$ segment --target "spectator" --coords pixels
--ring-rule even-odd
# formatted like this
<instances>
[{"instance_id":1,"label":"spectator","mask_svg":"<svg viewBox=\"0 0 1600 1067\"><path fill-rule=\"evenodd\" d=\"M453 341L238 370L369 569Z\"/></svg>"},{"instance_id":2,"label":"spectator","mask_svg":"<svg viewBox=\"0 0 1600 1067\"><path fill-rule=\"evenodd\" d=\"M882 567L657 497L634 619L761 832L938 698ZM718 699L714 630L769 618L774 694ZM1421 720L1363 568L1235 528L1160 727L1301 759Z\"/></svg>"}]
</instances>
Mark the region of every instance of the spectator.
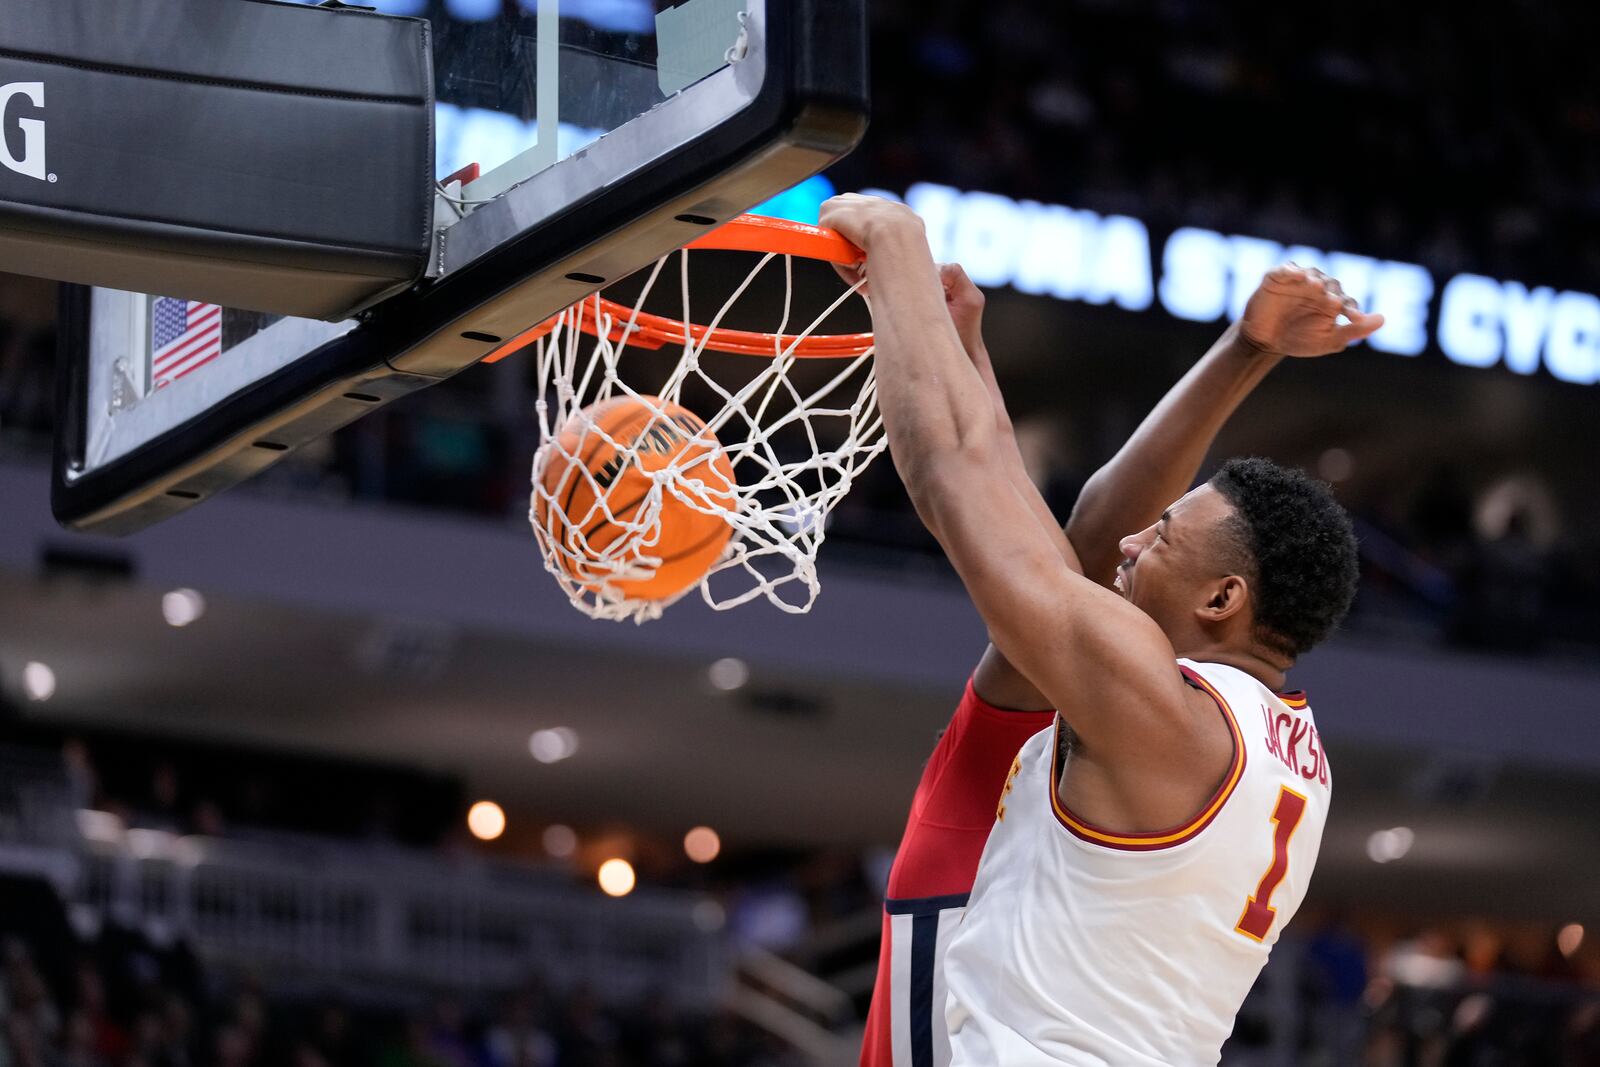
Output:
<instances>
[{"instance_id":1,"label":"spectator","mask_svg":"<svg viewBox=\"0 0 1600 1067\"><path fill-rule=\"evenodd\" d=\"M485 1038L486 1056L490 1067L556 1067L557 1043L543 1026L543 996L541 986L530 982L510 1000L500 1020L490 1026Z\"/></svg>"},{"instance_id":2,"label":"spectator","mask_svg":"<svg viewBox=\"0 0 1600 1067\"><path fill-rule=\"evenodd\" d=\"M1543 645L1548 596L1549 569L1546 555L1531 539L1527 513L1521 509L1511 512L1504 531L1498 538L1478 542L1468 564L1461 570L1458 612L1452 633L1460 643L1473 647L1522 652L1535 652Z\"/></svg>"}]
</instances>

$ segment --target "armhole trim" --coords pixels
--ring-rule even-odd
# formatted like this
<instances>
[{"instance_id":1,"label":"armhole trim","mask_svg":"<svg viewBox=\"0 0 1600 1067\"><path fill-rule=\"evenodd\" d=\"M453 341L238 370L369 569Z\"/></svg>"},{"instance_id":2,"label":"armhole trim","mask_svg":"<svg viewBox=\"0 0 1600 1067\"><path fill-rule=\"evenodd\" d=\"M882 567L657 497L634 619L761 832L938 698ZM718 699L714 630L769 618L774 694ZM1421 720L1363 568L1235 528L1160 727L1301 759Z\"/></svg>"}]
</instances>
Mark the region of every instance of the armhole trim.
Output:
<instances>
[{"instance_id":1,"label":"armhole trim","mask_svg":"<svg viewBox=\"0 0 1600 1067\"><path fill-rule=\"evenodd\" d=\"M1186 683L1210 696L1217 706L1230 731L1233 745L1233 758L1228 771L1217 790L1198 814L1183 824L1164 830L1136 833L1119 833L1096 826L1072 814L1060 800L1057 788L1060 770L1059 717L1054 730L1051 771L1047 784L1052 809L1059 823L1075 836L1090 843L1124 851L1151 851L1174 847L1192 839L1207 827L1218 815L1241 779L1247 762L1247 754L1243 736L1234 713L1219 691L1192 669L1178 665Z\"/></svg>"}]
</instances>

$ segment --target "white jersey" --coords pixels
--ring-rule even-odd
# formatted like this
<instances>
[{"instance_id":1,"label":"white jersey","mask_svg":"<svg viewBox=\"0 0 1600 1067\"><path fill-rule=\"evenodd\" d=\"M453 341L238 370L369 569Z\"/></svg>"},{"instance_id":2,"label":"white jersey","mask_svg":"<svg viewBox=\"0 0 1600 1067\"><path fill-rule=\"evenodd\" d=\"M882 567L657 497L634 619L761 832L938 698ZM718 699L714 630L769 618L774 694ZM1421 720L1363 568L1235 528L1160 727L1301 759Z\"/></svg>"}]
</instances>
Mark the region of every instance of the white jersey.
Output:
<instances>
[{"instance_id":1,"label":"white jersey","mask_svg":"<svg viewBox=\"0 0 1600 1067\"><path fill-rule=\"evenodd\" d=\"M1217 793L1192 822L1158 833L1118 834L1096 828L1066 811L1057 794L1058 723L1028 739L1013 765L964 916L944 959L952 1067L1059 1065L1075 1067L1186 1067L1217 1064L1235 1016L1284 927L1302 903L1317 856L1330 798L1329 768L1308 705L1298 694L1276 694L1246 673L1220 664L1178 661L1187 681L1212 696L1235 737L1234 760Z\"/></svg>"}]
</instances>

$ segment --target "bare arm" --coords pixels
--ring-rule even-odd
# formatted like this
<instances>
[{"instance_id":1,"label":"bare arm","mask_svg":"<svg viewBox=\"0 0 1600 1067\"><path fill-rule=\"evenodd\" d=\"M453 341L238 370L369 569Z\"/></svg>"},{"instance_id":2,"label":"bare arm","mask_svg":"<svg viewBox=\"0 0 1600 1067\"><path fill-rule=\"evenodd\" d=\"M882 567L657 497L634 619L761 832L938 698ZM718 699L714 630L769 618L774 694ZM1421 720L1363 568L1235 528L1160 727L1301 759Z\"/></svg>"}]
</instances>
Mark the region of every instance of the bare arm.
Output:
<instances>
[{"instance_id":1,"label":"bare arm","mask_svg":"<svg viewBox=\"0 0 1600 1067\"><path fill-rule=\"evenodd\" d=\"M1085 573L1073 545L1028 475L981 331L984 296L958 264L943 264L939 270L949 314L968 357L986 387L994 413L997 445L1008 479L1052 541L1063 563L1076 574ZM1000 708L1019 711L1051 710L1052 705L1036 686L1007 660L991 641L974 672L973 686L983 701Z\"/></svg>"},{"instance_id":2,"label":"bare arm","mask_svg":"<svg viewBox=\"0 0 1600 1067\"><path fill-rule=\"evenodd\" d=\"M1315 356L1339 351L1381 327L1382 315L1363 315L1332 278L1286 264L1268 274L1240 317L1160 401L1121 450L1087 482L1066 525L1065 535L1082 562L1079 571L1102 585L1111 585L1122 557L1120 540L1153 524L1166 506L1190 488L1219 431L1243 401L1286 355ZM991 644L980 663L975 683L981 695L1005 708L1030 709L1048 706L1042 693ZM1336 321L1341 314L1350 321L1342 327ZM997 410L1004 406L994 388Z\"/></svg>"},{"instance_id":3,"label":"bare arm","mask_svg":"<svg viewBox=\"0 0 1600 1067\"><path fill-rule=\"evenodd\" d=\"M1122 558L1121 539L1154 523L1164 508L1190 488L1213 441L1230 416L1282 357L1256 349L1242 341L1234 324L1159 402L1115 456L1096 472L1085 485L1066 524L1066 534L1073 544L1082 547L1086 574L1102 585L1111 586Z\"/></svg>"},{"instance_id":4,"label":"bare arm","mask_svg":"<svg viewBox=\"0 0 1600 1067\"><path fill-rule=\"evenodd\" d=\"M1199 714L1174 668L1172 645L1150 618L1114 593L1085 579L1067 564L1052 530L1036 511L1031 484L1024 490L1013 482L1005 440L984 378L967 354L943 302L941 285L919 221L905 207L848 195L826 204L822 221L866 249L876 336L879 400L894 462L924 523L941 542L988 627L995 645L1044 695L1050 706L1064 708L1079 740L1101 760L1132 768L1166 768L1212 746L1215 711Z\"/></svg>"},{"instance_id":5,"label":"bare arm","mask_svg":"<svg viewBox=\"0 0 1600 1067\"><path fill-rule=\"evenodd\" d=\"M967 356L986 388L993 411L998 445L1009 479L1023 497L1042 526L1051 533L1053 542L1064 563L1076 573L1084 573L1076 551L1029 476L1015 437L1015 431L994 373L989 353L982 336L981 319L985 298L959 264L941 264L939 273L948 312Z\"/></svg>"},{"instance_id":6,"label":"bare arm","mask_svg":"<svg viewBox=\"0 0 1600 1067\"><path fill-rule=\"evenodd\" d=\"M1067 523L1066 532L1084 564L1084 573L1096 582L1110 586L1122 557L1120 540L1153 524L1166 506L1190 488L1216 436L1234 412L1285 355L1312 357L1339 351L1379 329L1383 316L1362 314L1336 281L1317 271L1285 265L1270 271L1246 306L1240 321L1231 325L1205 355L1161 400L1117 454L1087 482ZM1339 315L1348 317L1348 325L1337 324Z\"/></svg>"}]
</instances>

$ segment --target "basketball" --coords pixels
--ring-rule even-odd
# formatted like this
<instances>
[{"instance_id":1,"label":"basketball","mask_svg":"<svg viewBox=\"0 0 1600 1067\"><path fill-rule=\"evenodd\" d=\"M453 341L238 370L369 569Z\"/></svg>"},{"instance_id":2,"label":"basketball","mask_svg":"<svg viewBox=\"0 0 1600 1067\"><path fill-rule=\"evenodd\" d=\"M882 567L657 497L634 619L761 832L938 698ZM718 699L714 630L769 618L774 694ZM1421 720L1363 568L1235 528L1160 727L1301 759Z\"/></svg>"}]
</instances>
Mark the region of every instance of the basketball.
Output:
<instances>
[{"instance_id":1,"label":"basketball","mask_svg":"<svg viewBox=\"0 0 1600 1067\"><path fill-rule=\"evenodd\" d=\"M673 596L693 586L706 575L732 537L733 528L724 517L699 508L733 508L735 479L730 460L700 419L682 406L650 397L620 396L592 405L567 420L537 477L543 492L535 492L534 521L549 537L556 563L568 576L592 590L601 584L631 599L654 600ZM633 528L655 485L652 475L670 467L679 472L676 488L664 487L660 495L659 536L649 527ZM640 576L615 577L618 561Z\"/></svg>"}]
</instances>

